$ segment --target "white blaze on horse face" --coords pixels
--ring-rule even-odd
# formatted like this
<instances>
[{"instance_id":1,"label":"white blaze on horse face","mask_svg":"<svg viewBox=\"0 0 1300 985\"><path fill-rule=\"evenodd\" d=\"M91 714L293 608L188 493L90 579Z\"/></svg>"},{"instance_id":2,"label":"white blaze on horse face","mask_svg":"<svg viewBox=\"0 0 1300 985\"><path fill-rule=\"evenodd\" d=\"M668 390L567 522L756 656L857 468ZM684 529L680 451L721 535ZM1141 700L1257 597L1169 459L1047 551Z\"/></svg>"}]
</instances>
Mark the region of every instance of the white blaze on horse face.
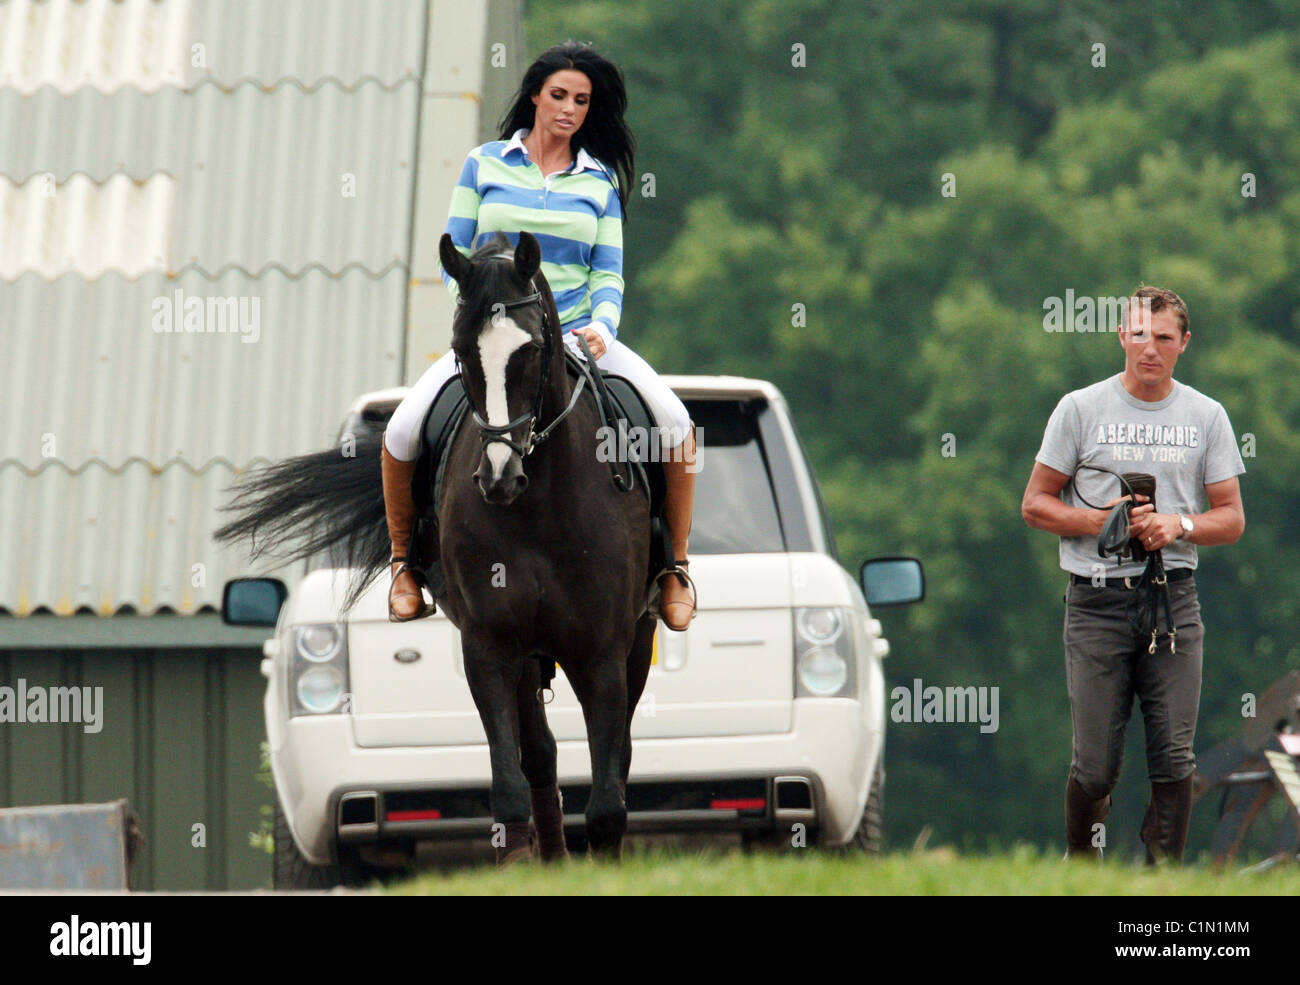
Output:
<instances>
[{"instance_id":1,"label":"white blaze on horse face","mask_svg":"<svg viewBox=\"0 0 1300 985\"><path fill-rule=\"evenodd\" d=\"M520 328L510 317L498 316L488 320L478 339L480 362L485 380L485 411L489 425L502 426L511 420L508 407L506 369L511 356L520 348L531 341L531 334ZM499 480L513 450L501 442L491 442L485 449L492 468L493 481Z\"/></svg>"}]
</instances>

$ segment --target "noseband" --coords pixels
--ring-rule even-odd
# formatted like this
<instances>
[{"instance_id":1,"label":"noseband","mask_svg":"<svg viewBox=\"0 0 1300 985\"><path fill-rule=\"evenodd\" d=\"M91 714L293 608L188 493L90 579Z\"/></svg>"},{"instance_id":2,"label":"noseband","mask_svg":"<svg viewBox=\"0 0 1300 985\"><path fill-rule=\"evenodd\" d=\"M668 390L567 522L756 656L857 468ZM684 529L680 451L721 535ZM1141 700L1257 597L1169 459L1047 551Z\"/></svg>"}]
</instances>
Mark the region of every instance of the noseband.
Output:
<instances>
[{"instance_id":1,"label":"noseband","mask_svg":"<svg viewBox=\"0 0 1300 985\"><path fill-rule=\"evenodd\" d=\"M537 389L530 410L503 425L493 425L476 409L467 387L464 393L474 422L479 429L479 435L483 451L492 443L497 442L505 444L524 459L549 437L555 428L572 410L580 396L585 378L579 378L568 406L543 431L536 430L541 411L541 404L548 380L553 348L553 334L549 314L540 291L530 282L534 289L532 293L509 301L493 301L490 307L495 311L499 308L508 309L537 305L541 310L543 345L542 365ZM513 439L512 432L526 422L529 428L522 443ZM514 259L510 254L503 254L492 259ZM464 307L463 296L457 296L457 307ZM458 373L462 370L457 356L456 363Z\"/></svg>"}]
</instances>

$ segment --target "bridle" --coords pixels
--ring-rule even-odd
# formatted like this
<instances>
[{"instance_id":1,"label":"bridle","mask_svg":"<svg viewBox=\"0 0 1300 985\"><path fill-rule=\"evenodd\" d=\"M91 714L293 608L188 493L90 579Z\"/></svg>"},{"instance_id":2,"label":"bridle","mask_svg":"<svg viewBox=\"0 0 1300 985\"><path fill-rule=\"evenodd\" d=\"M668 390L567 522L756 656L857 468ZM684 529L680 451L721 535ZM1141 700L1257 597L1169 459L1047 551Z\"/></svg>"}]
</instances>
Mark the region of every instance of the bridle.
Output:
<instances>
[{"instance_id":1,"label":"bridle","mask_svg":"<svg viewBox=\"0 0 1300 985\"><path fill-rule=\"evenodd\" d=\"M541 311L543 342L542 365L537 388L530 410L502 425L493 425L477 410L467 387L464 392L473 420L478 428L482 449L495 442L505 444L524 459L548 438L573 409L582 391L585 378L579 378L567 407L548 425L540 431L536 430L541 411L541 405L549 375L554 342L550 316L539 289L530 279L531 294L507 301L495 301L490 305L494 317L499 309L507 310L537 304ZM512 437L513 430L527 423L528 429L522 444ZM488 259L513 259L512 254L499 254ZM464 308L464 296L457 296L457 307ZM458 356L456 362L457 373L462 372Z\"/></svg>"}]
</instances>

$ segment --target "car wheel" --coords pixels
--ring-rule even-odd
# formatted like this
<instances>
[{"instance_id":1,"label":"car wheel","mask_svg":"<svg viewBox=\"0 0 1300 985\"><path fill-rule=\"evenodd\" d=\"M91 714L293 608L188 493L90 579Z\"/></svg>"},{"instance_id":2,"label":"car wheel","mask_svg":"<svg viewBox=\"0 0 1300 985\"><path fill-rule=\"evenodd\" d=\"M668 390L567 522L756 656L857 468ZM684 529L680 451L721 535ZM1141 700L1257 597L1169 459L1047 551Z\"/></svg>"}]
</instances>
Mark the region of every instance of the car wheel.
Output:
<instances>
[{"instance_id":1,"label":"car wheel","mask_svg":"<svg viewBox=\"0 0 1300 985\"><path fill-rule=\"evenodd\" d=\"M872 855L879 855L883 848L883 792L885 776L882 753L878 760L871 787L858 828L848 845L850 849Z\"/></svg>"},{"instance_id":2,"label":"car wheel","mask_svg":"<svg viewBox=\"0 0 1300 985\"><path fill-rule=\"evenodd\" d=\"M273 888L294 890L334 888L342 883L342 875L337 864L322 866L315 865L302 856L293 840L288 824L277 797L274 809L273 842Z\"/></svg>"}]
</instances>

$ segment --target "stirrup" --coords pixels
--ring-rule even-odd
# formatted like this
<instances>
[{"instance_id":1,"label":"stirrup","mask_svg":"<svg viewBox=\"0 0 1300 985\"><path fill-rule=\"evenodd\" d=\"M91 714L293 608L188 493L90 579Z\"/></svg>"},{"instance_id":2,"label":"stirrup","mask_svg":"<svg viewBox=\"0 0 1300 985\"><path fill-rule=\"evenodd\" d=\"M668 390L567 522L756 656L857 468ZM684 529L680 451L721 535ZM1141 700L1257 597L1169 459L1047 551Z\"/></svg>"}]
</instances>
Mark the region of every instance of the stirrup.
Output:
<instances>
[{"instance_id":1,"label":"stirrup","mask_svg":"<svg viewBox=\"0 0 1300 985\"><path fill-rule=\"evenodd\" d=\"M425 601L422 589L427 587L425 580L418 570L410 567L406 556L390 557L390 584L388 596L388 614L390 622L402 623L426 617L436 613L436 605L431 606ZM393 599L392 590L398 577L405 572L410 572L417 585L416 597L420 598L421 608L417 613L404 617L397 616L393 608ZM396 572L392 572L391 568L393 563L401 563ZM398 598L411 597L410 593L404 593Z\"/></svg>"},{"instance_id":2,"label":"stirrup","mask_svg":"<svg viewBox=\"0 0 1300 985\"><path fill-rule=\"evenodd\" d=\"M687 625L698 615L698 593L694 582L687 570L690 561L680 561L674 560L671 567L665 567L654 579L657 585L663 577L670 575L676 576L679 582L691 591L691 612ZM681 630L677 630L670 626L664 614L664 600L661 586L658 606L659 610L659 617L670 630L678 632L685 631L686 626Z\"/></svg>"}]
</instances>

